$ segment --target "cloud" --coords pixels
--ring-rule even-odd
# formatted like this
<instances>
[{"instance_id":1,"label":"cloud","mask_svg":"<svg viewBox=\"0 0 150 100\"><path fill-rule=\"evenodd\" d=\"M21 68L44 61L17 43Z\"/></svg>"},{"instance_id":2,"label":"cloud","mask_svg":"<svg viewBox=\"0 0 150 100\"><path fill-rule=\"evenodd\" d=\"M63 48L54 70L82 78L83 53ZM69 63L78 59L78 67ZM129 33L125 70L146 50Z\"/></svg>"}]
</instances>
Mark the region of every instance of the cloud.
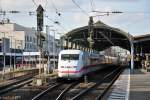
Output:
<instances>
[{"instance_id":1,"label":"cloud","mask_svg":"<svg viewBox=\"0 0 150 100\"><path fill-rule=\"evenodd\" d=\"M3 10L17 10L15 9L20 10L28 10L33 9L34 6L33 5L31 2L31 0L1 0L1 6Z\"/></svg>"},{"instance_id":2,"label":"cloud","mask_svg":"<svg viewBox=\"0 0 150 100\"><path fill-rule=\"evenodd\" d=\"M142 1L140 0L100 0L98 1L109 2L133 2Z\"/></svg>"},{"instance_id":3,"label":"cloud","mask_svg":"<svg viewBox=\"0 0 150 100\"><path fill-rule=\"evenodd\" d=\"M121 28L125 28L128 32L128 28L131 31L136 29L132 29L130 27L132 24L135 28L137 25L133 23L136 23L138 20L138 23L142 22L142 20L145 20L145 16L148 17L150 16L149 14L141 13L144 12L149 12L149 8L150 8L149 4L150 4L149 0L94 0L94 8L100 11L113 11L120 10L118 11L137 12L135 11L140 12L135 14L131 13L113 14L112 14L109 16L100 16L99 18L105 23L109 25L114 27L118 26ZM34 0L38 6L41 3L46 11L45 13L47 16L48 14L51 19L56 20L60 18L62 20L59 22L63 22L61 24L65 26L68 30L75 29L73 28L84 26L88 24L88 16L84 14L81 11L72 1L73 0ZM33 0L1 0L0 5L1 6L3 10L10 10L29 11L35 11L37 7L36 7L32 1ZM36 17L34 21L31 22L30 19L31 21L35 17L31 16L28 17L28 13L26 16L24 16L26 13L23 14L21 13L16 15L12 14L10 15L12 20L15 22L20 22L23 26L23 22L24 23L31 25L35 25L32 23L36 23ZM91 10L90 1L88 0L75 0L76 3L83 9L87 12ZM60 12L62 16L60 17L56 14L56 9ZM145 30L139 28L135 30L138 31L140 31L140 33ZM146 26L144 26L146 31L146 27L150 32L148 25ZM150 23L150 21L146 20L145 23ZM98 18L94 18L95 23L96 21L96 19ZM48 24L52 24L50 23L45 23ZM52 3L51 1L53 1L53 5Z\"/></svg>"},{"instance_id":4,"label":"cloud","mask_svg":"<svg viewBox=\"0 0 150 100\"><path fill-rule=\"evenodd\" d=\"M57 8L58 11L71 10L75 9L74 5L71 0L47 0L48 4L47 2L47 9L50 10L56 10Z\"/></svg>"},{"instance_id":5,"label":"cloud","mask_svg":"<svg viewBox=\"0 0 150 100\"><path fill-rule=\"evenodd\" d=\"M105 8L104 6L104 11L108 12L106 11L112 11L112 8L110 6L106 6Z\"/></svg>"},{"instance_id":6,"label":"cloud","mask_svg":"<svg viewBox=\"0 0 150 100\"><path fill-rule=\"evenodd\" d=\"M87 25L88 25L88 17L86 16L82 13L75 13L70 15L66 15L65 14L64 19L62 23L62 25L65 25L65 29L66 27L68 31L69 31L73 29Z\"/></svg>"},{"instance_id":7,"label":"cloud","mask_svg":"<svg viewBox=\"0 0 150 100\"><path fill-rule=\"evenodd\" d=\"M57 5L55 6L62 9L63 8L68 8L73 5L72 1L70 0L53 0L54 5ZM49 3L51 3L50 1ZM55 2L54 3L54 1L55 1Z\"/></svg>"},{"instance_id":8,"label":"cloud","mask_svg":"<svg viewBox=\"0 0 150 100\"><path fill-rule=\"evenodd\" d=\"M81 13L76 13L78 14L73 14L72 20L77 23L83 22L81 23L85 25L86 22L87 24L88 20L88 17L84 15Z\"/></svg>"}]
</instances>

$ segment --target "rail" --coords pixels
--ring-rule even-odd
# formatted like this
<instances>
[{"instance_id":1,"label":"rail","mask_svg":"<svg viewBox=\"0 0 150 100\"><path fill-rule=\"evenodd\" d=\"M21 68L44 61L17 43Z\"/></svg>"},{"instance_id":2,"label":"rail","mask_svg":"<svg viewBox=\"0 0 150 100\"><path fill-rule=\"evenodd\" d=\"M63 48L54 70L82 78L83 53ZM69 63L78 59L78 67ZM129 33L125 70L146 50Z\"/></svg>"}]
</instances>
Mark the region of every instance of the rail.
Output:
<instances>
[{"instance_id":1,"label":"rail","mask_svg":"<svg viewBox=\"0 0 150 100\"><path fill-rule=\"evenodd\" d=\"M106 75L104 78L92 86L80 92L80 93L78 93L77 95L73 97L71 100L79 100L83 95L85 95L85 94L94 88L102 84L102 83L104 83L105 80L108 79L112 75L114 74L120 70L120 68L117 68L116 70L113 71L114 71ZM106 92L106 90L108 90L109 88L106 89L105 92ZM118 76L118 73L117 75L115 78ZM100 98L98 97L98 99ZM99 96L102 97L102 96ZM104 93L103 94L104 95ZM119 75L120 75L120 74ZM114 81L114 80L113 80ZM110 87L110 86L109 86Z\"/></svg>"},{"instance_id":2,"label":"rail","mask_svg":"<svg viewBox=\"0 0 150 100\"><path fill-rule=\"evenodd\" d=\"M15 82L7 85L3 87L1 87L0 95L2 95L13 90L25 85L26 84L33 82L32 81L32 79L30 79L34 77L28 77L28 78L23 79Z\"/></svg>"},{"instance_id":3,"label":"rail","mask_svg":"<svg viewBox=\"0 0 150 100\"><path fill-rule=\"evenodd\" d=\"M70 85L62 91L58 97L57 96L56 100L62 100L63 97L66 92L68 92L68 90L77 85L79 82L76 82Z\"/></svg>"},{"instance_id":4,"label":"rail","mask_svg":"<svg viewBox=\"0 0 150 100\"><path fill-rule=\"evenodd\" d=\"M41 92L34 97L33 96L32 100L38 100L44 95L48 92L63 84L64 83L59 83L52 86L50 84L47 89Z\"/></svg>"}]
</instances>

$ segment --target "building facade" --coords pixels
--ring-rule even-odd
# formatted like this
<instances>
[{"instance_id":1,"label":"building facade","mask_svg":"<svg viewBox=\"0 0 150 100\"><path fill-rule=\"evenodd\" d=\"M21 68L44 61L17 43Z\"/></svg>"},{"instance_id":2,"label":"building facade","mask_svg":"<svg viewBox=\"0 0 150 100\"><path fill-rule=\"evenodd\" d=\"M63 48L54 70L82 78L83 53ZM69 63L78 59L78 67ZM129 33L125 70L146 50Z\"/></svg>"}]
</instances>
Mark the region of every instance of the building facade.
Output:
<instances>
[{"instance_id":1,"label":"building facade","mask_svg":"<svg viewBox=\"0 0 150 100\"><path fill-rule=\"evenodd\" d=\"M9 39L9 43L10 51L13 52L18 52L16 51L25 52L38 52L37 41L37 37L36 33L37 33L35 28L30 28L19 25L15 23L11 23L8 21L3 22L5 23L0 23L0 39L7 38ZM43 51L48 52L49 52L49 55L53 55L57 56L60 50L59 41L60 40L55 40L54 37L49 34L43 33L42 33L45 37L46 38L43 47Z\"/></svg>"},{"instance_id":2,"label":"building facade","mask_svg":"<svg viewBox=\"0 0 150 100\"><path fill-rule=\"evenodd\" d=\"M26 51L37 51L36 38L36 30L34 28L30 28L24 27L20 25L13 23L8 22L0 24L0 38L9 38L10 42L10 47L12 52L13 49L20 49Z\"/></svg>"}]
</instances>

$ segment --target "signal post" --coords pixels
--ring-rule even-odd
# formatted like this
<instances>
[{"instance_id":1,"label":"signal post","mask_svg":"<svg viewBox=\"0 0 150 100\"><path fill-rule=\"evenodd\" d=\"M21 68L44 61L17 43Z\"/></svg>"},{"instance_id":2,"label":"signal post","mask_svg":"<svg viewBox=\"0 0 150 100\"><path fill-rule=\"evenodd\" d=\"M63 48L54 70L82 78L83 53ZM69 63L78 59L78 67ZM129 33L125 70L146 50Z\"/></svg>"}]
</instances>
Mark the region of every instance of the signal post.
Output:
<instances>
[{"instance_id":1,"label":"signal post","mask_svg":"<svg viewBox=\"0 0 150 100\"><path fill-rule=\"evenodd\" d=\"M37 15L37 43L39 55L39 76L36 80L37 85L42 85L43 83L43 77L41 77L42 75L42 68L45 66L42 64L43 58L42 60L43 54L43 49L42 51L43 46L43 42L45 39L45 38L41 33L43 30L43 16L44 10L42 6L40 5L39 5L36 11Z\"/></svg>"}]
</instances>

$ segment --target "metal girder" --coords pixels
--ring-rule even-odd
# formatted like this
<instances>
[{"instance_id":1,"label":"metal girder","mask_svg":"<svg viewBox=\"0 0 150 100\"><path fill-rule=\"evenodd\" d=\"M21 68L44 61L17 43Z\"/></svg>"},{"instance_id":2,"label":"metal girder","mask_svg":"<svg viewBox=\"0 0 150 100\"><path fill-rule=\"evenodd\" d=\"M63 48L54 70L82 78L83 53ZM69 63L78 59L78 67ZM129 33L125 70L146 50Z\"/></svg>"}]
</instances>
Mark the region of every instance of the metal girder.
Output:
<instances>
[{"instance_id":1,"label":"metal girder","mask_svg":"<svg viewBox=\"0 0 150 100\"><path fill-rule=\"evenodd\" d=\"M91 29L91 26L90 29L89 29L89 25L78 28L75 29L71 31L66 34L67 37L72 37L71 40L72 42L76 42L80 43L79 42L83 45L90 48L90 44L91 40L94 44L93 45L93 49L97 50L101 51L99 50L104 50L106 48L110 46L116 46L114 45L120 46L125 49L131 50L130 49L130 44L129 40L130 34L123 31L119 29L111 27L99 21L99 22L94 23L92 27L94 29ZM89 32L88 30L93 30L91 33L91 31ZM104 46L99 46L99 45L103 45ZM103 33L100 32L105 32ZM107 32L106 34L104 33Z\"/></svg>"},{"instance_id":2,"label":"metal girder","mask_svg":"<svg viewBox=\"0 0 150 100\"><path fill-rule=\"evenodd\" d=\"M104 32L99 32L108 42L114 46L115 45L112 41L112 40L108 38L105 34L102 33Z\"/></svg>"}]
</instances>

